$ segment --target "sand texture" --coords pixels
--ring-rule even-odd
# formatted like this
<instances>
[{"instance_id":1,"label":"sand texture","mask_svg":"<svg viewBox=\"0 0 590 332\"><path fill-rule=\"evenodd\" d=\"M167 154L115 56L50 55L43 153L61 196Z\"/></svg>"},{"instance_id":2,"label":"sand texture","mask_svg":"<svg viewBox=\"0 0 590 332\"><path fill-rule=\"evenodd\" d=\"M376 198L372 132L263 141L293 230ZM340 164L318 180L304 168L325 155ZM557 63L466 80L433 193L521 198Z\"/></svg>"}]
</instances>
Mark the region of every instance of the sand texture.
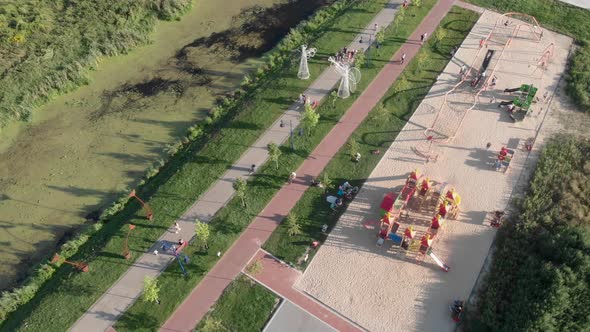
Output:
<instances>
[{"instance_id":1,"label":"sand texture","mask_svg":"<svg viewBox=\"0 0 590 332\"><path fill-rule=\"evenodd\" d=\"M450 331L456 326L450 319L448 306L454 298L467 298L472 290L494 238L495 230L485 223L488 213L497 209L505 209L516 183L532 164L523 142L535 136L545 117L548 106L541 98L546 91L551 98L563 72L572 39L545 30L541 42L534 42L528 28L521 27L519 34L502 53L503 46L512 30L519 22L512 18L510 27L498 29L486 48L479 52L479 40L490 32L501 15L486 11L422 103L374 170L358 195L341 218L297 285L301 289L370 331ZM452 269L446 274L427 256L422 263L414 257L391 247L391 241L386 241L382 247L376 247L376 227L363 227L363 223L379 220L379 206L384 195L402 187L410 171L417 167L432 179L453 186L462 197L461 212L457 220L447 222L433 245L433 251ZM466 112L474 103L474 90L466 82L447 98L448 103L442 107L446 92L459 81L460 65L474 66L477 72L488 49L497 50L487 73L498 77L497 86L481 93L474 108ZM531 83L538 87L541 100L533 105L533 115L514 124L504 108L498 108L497 102L511 98L503 89ZM409 217L402 219L402 232L405 224L414 223L419 231L425 231L435 208L423 205L420 211L409 211ZM495 156L503 145L516 151L507 173L496 172L493 167ZM423 136L426 128L436 128L436 137L455 136L447 142L440 139L430 152ZM555 45L552 58L545 71L536 68L546 46ZM438 157L436 162L424 163L424 158L416 153L416 149Z\"/></svg>"}]
</instances>

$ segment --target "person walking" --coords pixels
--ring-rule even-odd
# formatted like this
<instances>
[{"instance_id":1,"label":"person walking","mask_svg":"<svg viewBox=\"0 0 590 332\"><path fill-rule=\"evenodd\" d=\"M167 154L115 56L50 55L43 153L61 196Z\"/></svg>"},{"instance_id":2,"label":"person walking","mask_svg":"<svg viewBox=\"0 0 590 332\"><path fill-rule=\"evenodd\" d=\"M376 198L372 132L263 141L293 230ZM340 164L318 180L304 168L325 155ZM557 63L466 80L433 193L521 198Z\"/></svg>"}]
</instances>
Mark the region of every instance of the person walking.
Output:
<instances>
[{"instance_id":1,"label":"person walking","mask_svg":"<svg viewBox=\"0 0 590 332\"><path fill-rule=\"evenodd\" d=\"M483 37L480 41L479 46L480 49L483 48L483 47L485 43L485 39Z\"/></svg>"},{"instance_id":2,"label":"person walking","mask_svg":"<svg viewBox=\"0 0 590 332\"><path fill-rule=\"evenodd\" d=\"M463 64L460 69L460 74L464 74L466 71L466 66L467 65Z\"/></svg>"},{"instance_id":3,"label":"person walking","mask_svg":"<svg viewBox=\"0 0 590 332\"><path fill-rule=\"evenodd\" d=\"M400 64L404 64L406 56L406 53L402 53L400 61Z\"/></svg>"},{"instance_id":4,"label":"person walking","mask_svg":"<svg viewBox=\"0 0 590 332\"><path fill-rule=\"evenodd\" d=\"M251 175L255 172L256 166L255 164L252 164L248 175Z\"/></svg>"},{"instance_id":5,"label":"person walking","mask_svg":"<svg viewBox=\"0 0 590 332\"><path fill-rule=\"evenodd\" d=\"M295 172L291 172L291 174L289 176L288 180L288 184L294 183L293 182L296 178L296 174Z\"/></svg>"},{"instance_id":6,"label":"person walking","mask_svg":"<svg viewBox=\"0 0 590 332\"><path fill-rule=\"evenodd\" d=\"M425 33L421 35L421 44L425 44L424 43L427 37L427 33Z\"/></svg>"},{"instance_id":7,"label":"person walking","mask_svg":"<svg viewBox=\"0 0 590 332\"><path fill-rule=\"evenodd\" d=\"M178 234L181 230L180 226L179 226L178 222L175 222L174 228L175 230L175 234Z\"/></svg>"}]
</instances>

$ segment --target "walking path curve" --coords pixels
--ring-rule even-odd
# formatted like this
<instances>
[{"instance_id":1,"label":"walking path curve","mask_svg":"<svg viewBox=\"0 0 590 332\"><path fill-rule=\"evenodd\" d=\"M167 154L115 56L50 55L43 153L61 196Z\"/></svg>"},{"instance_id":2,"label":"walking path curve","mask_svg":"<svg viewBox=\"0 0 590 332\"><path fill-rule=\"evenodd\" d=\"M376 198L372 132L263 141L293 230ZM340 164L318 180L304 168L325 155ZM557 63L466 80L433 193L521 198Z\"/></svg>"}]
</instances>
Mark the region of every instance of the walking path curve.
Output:
<instances>
[{"instance_id":1,"label":"walking path curve","mask_svg":"<svg viewBox=\"0 0 590 332\"><path fill-rule=\"evenodd\" d=\"M294 268L289 267L286 263L282 262L267 252L261 249L256 253L251 262L259 261L262 265L262 270L258 273L254 275L248 274L247 271L242 271L247 275L283 298L288 300L332 327L337 331L343 332L348 331L352 332L363 331L361 328L346 318L320 303L316 300L301 292L293 287L301 277L302 273Z\"/></svg>"},{"instance_id":2,"label":"walking path curve","mask_svg":"<svg viewBox=\"0 0 590 332\"><path fill-rule=\"evenodd\" d=\"M205 222L210 221L213 217L232 197L234 193L232 185L238 177L248 179L250 166L263 164L268 158L267 145L272 142L280 144L286 140L290 133L289 124L281 129L280 122L292 124L293 128L299 124L299 119L301 104L295 103L247 150L235 164L198 199L178 221L181 230L177 235L173 232L166 232L150 250L139 258L126 272L69 330L77 332L104 331L114 324L117 320L137 299L141 293L145 276L156 277L173 261L173 256L169 254L152 255L153 250L158 249L162 243L176 243L179 238L190 239L194 236L194 223L195 219ZM402 0L390 0L361 33L354 37L353 42L346 47L350 49L360 49L366 47L366 42L375 32L374 28L375 24L383 28L388 26L393 20L394 14L401 5ZM320 101L329 94L340 78L332 68L328 68L314 81L304 93L311 101ZM253 254L251 250L245 261L224 257L221 265L236 264L236 268L231 275L236 276L243 265ZM218 295L209 298L206 294L203 300L208 303L200 315L193 315L198 321L216 299ZM216 281L210 291L220 294L229 281ZM214 273L215 268L200 284L206 284ZM360 44L361 37L365 40L365 44ZM305 186L301 186L300 190L304 190Z\"/></svg>"},{"instance_id":3,"label":"walking path curve","mask_svg":"<svg viewBox=\"0 0 590 332\"><path fill-rule=\"evenodd\" d=\"M302 176L292 184L283 186L260 214L255 219L222 258L204 278L183 303L162 327L161 331L191 331L220 296L229 283L236 278L244 267L276 228L282 219L286 216L307 189L310 178L318 176L331 159L345 143L350 136L365 118L373 107L377 104L413 57L417 54L420 47L420 36L425 32L431 34L453 5L454 0L440 0L405 43L384 67L377 76L334 127L295 173ZM402 53L406 53L407 61L402 65L397 61Z\"/></svg>"}]
</instances>

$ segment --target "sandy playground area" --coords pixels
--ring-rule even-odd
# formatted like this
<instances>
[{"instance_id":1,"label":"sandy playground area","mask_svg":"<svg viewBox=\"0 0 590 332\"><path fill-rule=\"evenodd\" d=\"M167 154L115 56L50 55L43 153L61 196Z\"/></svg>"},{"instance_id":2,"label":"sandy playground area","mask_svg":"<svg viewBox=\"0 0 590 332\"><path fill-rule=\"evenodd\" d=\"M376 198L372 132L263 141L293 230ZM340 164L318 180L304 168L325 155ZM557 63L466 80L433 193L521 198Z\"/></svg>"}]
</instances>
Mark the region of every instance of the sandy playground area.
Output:
<instances>
[{"instance_id":1,"label":"sandy playground area","mask_svg":"<svg viewBox=\"0 0 590 332\"><path fill-rule=\"evenodd\" d=\"M548 91L548 101L554 92L564 69L571 43L570 38L544 30L541 40L537 41L530 27L518 26L521 22L511 17L507 26L501 15L486 10L428 95L386 153L346 212L341 218L297 285L299 288L370 331L450 331L455 327L447 307L454 298L467 298L472 290L495 235L495 230L484 222L489 212L506 207L514 187L523 172L530 165L524 143L528 139L534 137L547 112L548 105L542 97ZM379 221L379 207L384 196L401 188L410 172L417 167L433 180L451 185L462 197L461 212L456 220L448 221L432 245L433 251L452 269L446 274L427 256L422 262L391 246L392 242L387 240L382 247L376 246L378 226L364 227L363 223ZM506 88L518 87L522 84L535 84L539 101L531 105L532 113L521 122L513 122L505 108L498 108L499 101L510 100L515 96L502 92ZM476 90L469 85L481 67L488 50L495 51L488 66L487 77L497 76L497 84L473 99ZM426 128L434 128L436 137L455 136L450 142L439 141L427 154L438 157L436 162L424 163L424 158L414 150L427 151L424 132ZM515 154L506 173L496 171L492 165L502 145L515 150ZM448 103L444 104L445 93L460 81L459 71L463 64L474 67L464 83L447 96ZM410 210L409 217L401 220L400 234L408 223L416 222L418 213ZM553 51L544 71L537 67L548 47ZM498 20L503 20L485 46L480 50L480 40L488 35ZM414 226L419 232L427 229L429 222L423 220ZM513 31L519 31L508 47L504 47ZM432 206L425 214L435 215ZM473 105L475 99L478 103L470 111L464 112Z\"/></svg>"}]
</instances>

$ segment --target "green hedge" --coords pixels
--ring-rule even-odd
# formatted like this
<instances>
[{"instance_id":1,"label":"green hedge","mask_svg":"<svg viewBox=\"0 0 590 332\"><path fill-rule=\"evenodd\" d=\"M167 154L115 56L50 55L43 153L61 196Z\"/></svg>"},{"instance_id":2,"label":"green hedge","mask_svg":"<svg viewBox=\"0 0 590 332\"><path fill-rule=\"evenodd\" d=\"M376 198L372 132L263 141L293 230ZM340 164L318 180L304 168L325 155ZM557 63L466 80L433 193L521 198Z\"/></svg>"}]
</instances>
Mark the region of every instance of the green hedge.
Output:
<instances>
[{"instance_id":1,"label":"green hedge","mask_svg":"<svg viewBox=\"0 0 590 332\"><path fill-rule=\"evenodd\" d=\"M302 44L313 40L339 17L362 1L347 0L337 2L316 12L309 20L303 21L296 27L270 52L266 55L264 63L251 75L245 77L241 88L222 100L210 111L210 115L204 121L189 128L187 135L176 143L168 146L169 157L158 161L149 168L139 186L138 193L141 197L146 198L147 193L152 193L179 171L179 167L185 163L202 148L218 137L216 133L247 107L256 99L257 90L267 86L277 72L291 64L292 51ZM135 203L128 204L127 193L123 193L120 199L102 213L99 223L83 227L74 239L64 244L59 252L60 256L68 258L78 254L74 259L93 260L104 245L111 239L118 239L125 236L119 231L121 224L109 226L106 231L104 226L115 218L117 223L134 217L138 207ZM0 300L0 321L4 321L9 314L30 301L43 284L50 280L58 266L42 264L35 268L30 278L25 281L24 285L10 292L4 292ZM163 231L162 227L152 226L150 236L157 238ZM176 218L166 214L168 208L163 208L162 214L156 210L157 220L161 214L168 219ZM218 158L228 158L227 151L218 151ZM221 174L217 174L204 180L211 182ZM81 247L85 248L85 252L81 258L79 252ZM68 278L63 272L59 279ZM132 243L136 239L130 239L130 248ZM206 184L203 191L209 186Z\"/></svg>"},{"instance_id":2,"label":"green hedge","mask_svg":"<svg viewBox=\"0 0 590 332\"><path fill-rule=\"evenodd\" d=\"M544 148L526 196L518 205L518 211L500 230L497 236L497 250L494 254L490 272L485 279L476 310L468 313L468 326L469 330L491 331L587 331L590 325L590 141L570 136L559 136L552 139Z\"/></svg>"},{"instance_id":3,"label":"green hedge","mask_svg":"<svg viewBox=\"0 0 590 332\"><path fill-rule=\"evenodd\" d=\"M570 5L558 0L465 0L468 2L487 8L491 8L500 12L519 12L535 16L539 23L544 27L572 37L582 46L573 56L571 60L571 64L568 70L568 93L581 109L590 113L590 64L590 47L587 45L590 40L590 10L577 7Z\"/></svg>"}]
</instances>

